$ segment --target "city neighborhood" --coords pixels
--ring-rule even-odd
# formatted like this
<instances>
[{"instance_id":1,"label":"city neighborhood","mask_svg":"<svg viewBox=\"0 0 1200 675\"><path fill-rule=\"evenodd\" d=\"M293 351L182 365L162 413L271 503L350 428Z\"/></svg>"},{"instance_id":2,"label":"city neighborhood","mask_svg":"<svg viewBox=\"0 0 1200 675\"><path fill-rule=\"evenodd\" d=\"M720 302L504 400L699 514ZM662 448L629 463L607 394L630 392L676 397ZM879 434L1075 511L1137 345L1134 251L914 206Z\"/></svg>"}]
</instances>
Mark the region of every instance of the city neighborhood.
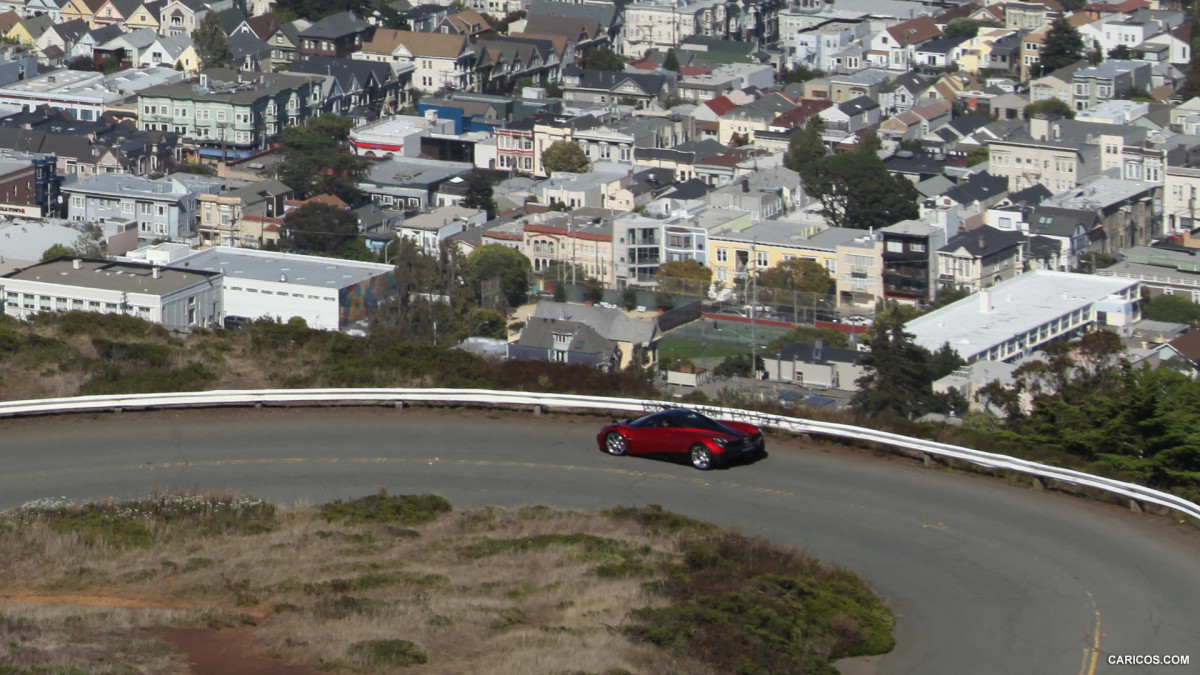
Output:
<instances>
[{"instance_id":1,"label":"city neighborhood","mask_svg":"<svg viewBox=\"0 0 1200 675\"><path fill-rule=\"evenodd\" d=\"M1048 346L1107 329L1121 338L1121 358L1196 374L1200 344L1191 322L1162 320L1146 309L1163 295L1200 303L1196 200L1200 179L1200 23L1166 2L836 0L640 1L476 0L310 4L269 0L6 0L0 8L0 294L9 317L73 310L130 314L180 332L299 317L311 328L368 335L380 309L404 293L430 304L450 303L449 292L405 276L411 256L470 258L502 248L524 261L524 277L481 279L474 309L464 333L429 338L494 358L580 363L606 370L655 367L678 395L715 387L733 350L749 356L740 374L764 392L823 405L846 401L869 367L874 320L897 315L915 346L958 355L933 388L984 408L989 383L1012 383L1015 371ZM685 335L701 352L669 353L659 345Z\"/></svg>"}]
</instances>

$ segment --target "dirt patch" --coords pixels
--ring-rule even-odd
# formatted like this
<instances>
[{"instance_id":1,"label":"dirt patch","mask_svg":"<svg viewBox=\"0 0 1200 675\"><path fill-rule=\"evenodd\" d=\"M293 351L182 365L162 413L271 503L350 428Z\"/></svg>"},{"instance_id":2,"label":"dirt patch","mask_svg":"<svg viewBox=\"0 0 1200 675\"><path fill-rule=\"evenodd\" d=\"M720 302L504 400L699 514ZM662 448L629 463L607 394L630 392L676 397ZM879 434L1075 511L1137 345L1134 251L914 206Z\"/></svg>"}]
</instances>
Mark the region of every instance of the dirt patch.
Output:
<instances>
[{"instance_id":1,"label":"dirt patch","mask_svg":"<svg viewBox=\"0 0 1200 675\"><path fill-rule=\"evenodd\" d=\"M176 628L154 631L154 635L173 644L186 654L191 674L196 675L318 675L318 671L304 666L289 664L257 655L252 628L213 629L193 628Z\"/></svg>"},{"instance_id":2,"label":"dirt patch","mask_svg":"<svg viewBox=\"0 0 1200 675\"><path fill-rule=\"evenodd\" d=\"M165 601L157 599L109 595L99 593L77 594L70 593L50 594L28 590L0 590L0 604L44 605L59 606L66 605L111 607L129 609L163 608L168 609L194 609L195 605L179 601Z\"/></svg>"}]
</instances>

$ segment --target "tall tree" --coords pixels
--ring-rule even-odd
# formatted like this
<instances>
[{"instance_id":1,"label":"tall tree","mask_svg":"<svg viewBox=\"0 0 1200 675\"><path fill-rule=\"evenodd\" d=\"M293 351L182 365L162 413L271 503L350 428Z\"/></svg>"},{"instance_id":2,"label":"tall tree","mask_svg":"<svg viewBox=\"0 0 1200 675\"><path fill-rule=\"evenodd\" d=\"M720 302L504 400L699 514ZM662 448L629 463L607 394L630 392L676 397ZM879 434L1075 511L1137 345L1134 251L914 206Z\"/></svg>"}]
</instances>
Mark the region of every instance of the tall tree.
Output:
<instances>
[{"instance_id":1,"label":"tall tree","mask_svg":"<svg viewBox=\"0 0 1200 675\"><path fill-rule=\"evenodd\" d=\"M912 419L938 407L938 401L933 391L929 352L913 342L913 335L904 332L904 314L891 308L887 308L877 314L875 322L868 331L868 350L860 363L866 372L855 382L858 389L851 401L852 407L867 415L891 415Z\"/></svg>"},{"instance_id":2,"label":"tall tree","mask_svg":"<svg viewBox=\"0 0 1200 675\"><path fill-rule=\"evenodd\" d=\"M475 169L466 176L467 189L462 201L462 206L486 211L488 220L494 218L497 210L497 205L494 199L494 191L491 182L482 171Z\"/></svg>"},{"instance_id":3,"label":"tall tree","mask_svg":"<svg viewBox=\"0 0 1200 675\"><path fill-rule=\"evenodd\" d=\"M1070 119L1074 119L1075 111L1065 102L1057 98L1051 98L1033 102L1025 106L1023 110L1023 115L1025 119L1029 119L1036 114L1045 114L1058 115Z\"/></svg>"},{"instance_id":4,"label":"tall tree","mask_svg":"<svg viewBox=\"0 0 1200 675\"><path fill-rule=\"evenodd\" d=\"M583 173L587 172L589 168L589 163L586 155L577 142L564 140L555 142L543 152L541 157L544 169L547 174L558 172Z\"/></svg>"},{"instance_id":5,"label":"tall tree","mask_svg":"<svg viewBox=\"0 0 1200 675\"><path fill-rule=\"evenodd\" d=\"M803 176L812 163L825 156L827 149L822 139L822 135L825 129L823 118L814 114L809 117L802 128L791 133L789 139L789 147L784 159L785 167L798 172Z\"/></svg>"},{"instance_id":6,"label":"tall tree","mask_svg":"<svg viewBox=\"0 0 1200 675\"><path fill-rule=\"evenodd\" d=\"M1058 69L1075 63L1083 59L1085 49L1083 40L1077 29L1070 24L1064 16L1055 19L1046 35L1041 52L1041 58L1039 62L1040 75L1046 75Z\"/></svg>"},{"instance_id":7,"label":"tall tree","mask_svg":"<svg viewBox=\"0 0 1200 675\"><path fill-rule=\"evenodd\" d=\"M848 152L843 154L824 157L810 164L809 168L801 173L807 193L822 202L821 213L832 226L862 229L885 227L903 220L916 218L919 214L917 203L919 195L911 181L901 176L891 174L877 156L859 152Z\"/></svg>"},{"instance_id":8,"label":"tall tree","mask_svg":"<svg viewBox=\"0 0 1200 675\"><path fill-rule=\"evenodd\" d=\"M1200 54L1197 53L1197 48L1200 47L1200 38L1192 40L1191 48L1191 57L1185 73L1185 80L1183 84L1177 91L1177 95L1186 101L1200 95ZM1194 17L1192 21L1193 27L1200 25L1200 17Z\"/></svg>"},{"instance_id":9,"label":"tall tree","mask_svg":"<svg viewBox=\"0 0 1200 675\"><path fill-rule=\"evenodd\" d=\"M758 274L757 284L761 287L785 289L801 292L827 295L833 292L835 283L824 266L814 261L794 258L780 263Z\"/></svg>"},{"instance_id":10,"label":"tall tree","mask_svg":"<svg viewBox=\"0 0 1200 675\"><path fill-rule=\"evenodd\" d=\"M284 220L284 234L281 238L281 246L286 249L294 249L307 253L330 255L341 257L361 258L361 250L365 248L359 231L357 219L352 212L314 201L288 213Z\"/></svg>"},{"instance_id":11,"label":"tall tree","mask_svg":"<svg viewBox=\"0 0 1200 675\"><path fill-rule=\"evenodd\" d=\"M677 73L680 72L680 64L674 49L669 49L664 60L663 67L666 70L672 71Z\"/></svg>"},{"instance_id":12,"label":"tall tree","mask_svg":"<svg viewBox=\"0 0 1200 675\"><path fill-rule=\"evenodd\" d=\"M475 249L467 258L467 276L478 299L483 300L484 285L499 277L501 294L510 307L516 307L524 303L528 293L529 282L532 266L528 258L515 249L499 244L488 244Z\"/></svg>"},{"instance_id":13,"label":"tall tree","mask_svg":"<svg viewBox=\"0 0 1200 675\"><path fill-rule=\"evenodd\" d=\"M277 170L278 179L293 189L303 199L319 194L332 193L350 205L362 201L362 194L356 184L365 174L370 162L348 151L347 139L353 124L351 119L330 113L307 121L304 125L285 128L276 138L284 159Z\"/></svg>"},{"instance_id":14,"label":"tall tree","mask_svg":"<svg viewBox=\"0 0 1200 675\"><path fill-rule=\"evenodd\" d=\"M584 61L584 66L586 69L615 71L623 71L625 67L625 63L623 59L606 45L602 45L593 48L589 51Z\"/></svg>"},{"instance_id":15,"label":"tall tree","mask_svg":"<svg viewBox=\"0 0 1200 675\"><path fill-rule=\"evenodd\" d=\"M209 11L202 20L200 25L193 32L191 37L201 64L201 69L224 67L230 66L233 58L231 46L216 11Z\"/></svg>"}]
</instances>

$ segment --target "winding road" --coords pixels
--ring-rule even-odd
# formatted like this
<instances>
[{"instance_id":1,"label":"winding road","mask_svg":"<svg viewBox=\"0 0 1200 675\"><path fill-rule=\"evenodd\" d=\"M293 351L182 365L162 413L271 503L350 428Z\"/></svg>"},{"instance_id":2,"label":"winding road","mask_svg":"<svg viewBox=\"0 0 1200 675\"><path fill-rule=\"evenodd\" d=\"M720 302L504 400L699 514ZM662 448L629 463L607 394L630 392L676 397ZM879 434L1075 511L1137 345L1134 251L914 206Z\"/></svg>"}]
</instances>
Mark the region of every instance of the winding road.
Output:
<instances>
[{"instance_id":1,"label":"winding road","mask_svg":"<svg viewBox=\"0 0 1200 675\"><path fill-rule=\"evenodd\" d=\"M361 408L297 409L179 411L63 416L0 422L0 510L49 495L74 498L129 497L157 489L230 489L282 502L319 502L373 493L383 486L393 493L437 492L459 506L544 504L583 509L656 503L669 509L801 546L820 559L855 570L891 603L897 617L897 650L877 661L878 672L928 675L1154 673L1200 672L1200 539L1156 519L1066 496L1011 487L1002 483L845 453L815 451L795 443L769 442L770 457L755 464L701 474L689 466L638 458L612 458L597 451L594 437L600 418L434 410ZM1189 654L1191 666L1110 666L1109 656Z\"/></svg>"}]
</instances>

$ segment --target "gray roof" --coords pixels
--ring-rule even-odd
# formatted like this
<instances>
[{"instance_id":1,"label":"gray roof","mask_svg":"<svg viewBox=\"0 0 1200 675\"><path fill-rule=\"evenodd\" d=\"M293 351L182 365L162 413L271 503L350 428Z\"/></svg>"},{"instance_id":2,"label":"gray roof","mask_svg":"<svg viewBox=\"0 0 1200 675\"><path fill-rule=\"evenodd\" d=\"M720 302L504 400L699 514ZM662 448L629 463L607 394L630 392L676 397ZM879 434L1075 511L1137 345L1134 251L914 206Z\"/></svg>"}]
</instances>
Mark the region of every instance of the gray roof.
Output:
<instances>
[{"instance_id":1,"label":"gray roof","mask_svg":"<svg viewBox=\"0 0 1200 675\"><path fill-rule=\"evenodd\" d=\"M159 278L154 278L152 269L159 266L149 264L90 259L82 259L81 269L74 269L72 256L64 256L53 260L9 273L4 278L31 280L45 279L59 285L103 290L128 291L157 296L163 296L187 288L216 276L213 272L175 267L162 267Z\"/></svg>"},{"instance_id":2,"label":"gray roof","mask_svg":"<svg viewBox=\"0 0 1200 675\"><path fill-rule=\"evenodd\" d=\"M284 91L300 87L314 80L316 76L273 73L242 73L237 70L214 68L202 72L209 77L210 87L208 91L197 91L195 81L189 81L173 84L150 87L140 92L140 96L155 97L164 97L179 100L216 100L248 104ZM245 83L229 92L215 88L220 84L234 84L243 79Z\"/></svg>"},{"instance_id":3,"label":"gray roof","mask_svg":"<svg viewBox=\"0 0 1200 675\"><path fill-rule=\"evenodd\" d=\"M621 310L601 307L544 301L536 305L534 317L549 319L563 319L578 322L591 327L600 335L611 340L636 344L649 344L659 337L657 325L654 321L631 318Z\"/></svg>"},{"instance_id":4,"label":"gray roof","mask_svg":"<svg viewBox=\"0 0 1200 675\"><path fill-rule=\"evenodd\" d=\"M301 36L308 38L335 39L366 29L369 25L352 12L346 11L327 16L300 33Z\"/></svg>"},{"instance_id":5,"label":"gray roof","mask_svg":"<svg viewBox=\"0 0 1200 675\"><path fill-rule=\"evenodd\" d=\"M1008 186L1008 178L1000 176L994 176L986 172L980 172L970 176L966 182L958 185L944 193L946 197L952 199L961 204L969 204L985 200L999 194L1007 192Z\"/></svg>"},{"instance_id":6,"label":"gray roof","mask_svg":"<svg viewBox=\"0 0 1200 675\"><path fill-rule=\"evenodd\" d=\"M615 2L597 3L584 3L558 2L551 0L533 0L528 10L528 16L545 15L562 17L596 19L606 29L610 28L616 23L620 21L621 11L621 5Z\"/></svg>"},{"instance_id":7,"label":"gray roof","mask_svg":"<svg viewBox=\"0 0 1200 675\"><path fill-rule=\"evenodd\" d=\"M798 361L808 363L824 363L833 362L855 364L860 361L865 353L855 350L823 346L820 352L820 359L815 358L817 354L815 344L789 343L780 351L765 357L769 359L785 361Z\"/></svg>"},{"instance_id":8,"label":"gray roof","mask_svg":"<svg viewBox=\"0 0 1200 675\"><path fill-rule=\"evenodd\" d=\"M983 226L963 232L948 241L939 251L945 253L952 253L962 249L975 258L983 258L1021 245L1026 235L1018 231L1003 231L984 224Z\"/></svg>"},{"instance_id":9,"label":"gray roof","mask_svg":"<svg viewBox=\"0 0 1200 675\"><path fill-rule=\"evenodd\" d=\"M227 280L246 279L276 282L285 277L288 283L309 287L320 287L332 290L345 288L395 270L392 266L379 264L314 256L225 247L214 247L199 250L174 262L174 266L198 271L223 272Z\"/></svg>"},{"instance_id":10,"label":"gray roof","mask_svg":"<svg viewBox=\"0 0 1200 675\"><path fill-rule=\"evenodd\" d=\"M585 322L533 316L529 318L516 344L523 346L549 349L555 345L554 333L572 333L572 338L566 351L587 354L607 355L613 353L617 346L616 341L605 338Z\"/></svg>"}]
</instances>

